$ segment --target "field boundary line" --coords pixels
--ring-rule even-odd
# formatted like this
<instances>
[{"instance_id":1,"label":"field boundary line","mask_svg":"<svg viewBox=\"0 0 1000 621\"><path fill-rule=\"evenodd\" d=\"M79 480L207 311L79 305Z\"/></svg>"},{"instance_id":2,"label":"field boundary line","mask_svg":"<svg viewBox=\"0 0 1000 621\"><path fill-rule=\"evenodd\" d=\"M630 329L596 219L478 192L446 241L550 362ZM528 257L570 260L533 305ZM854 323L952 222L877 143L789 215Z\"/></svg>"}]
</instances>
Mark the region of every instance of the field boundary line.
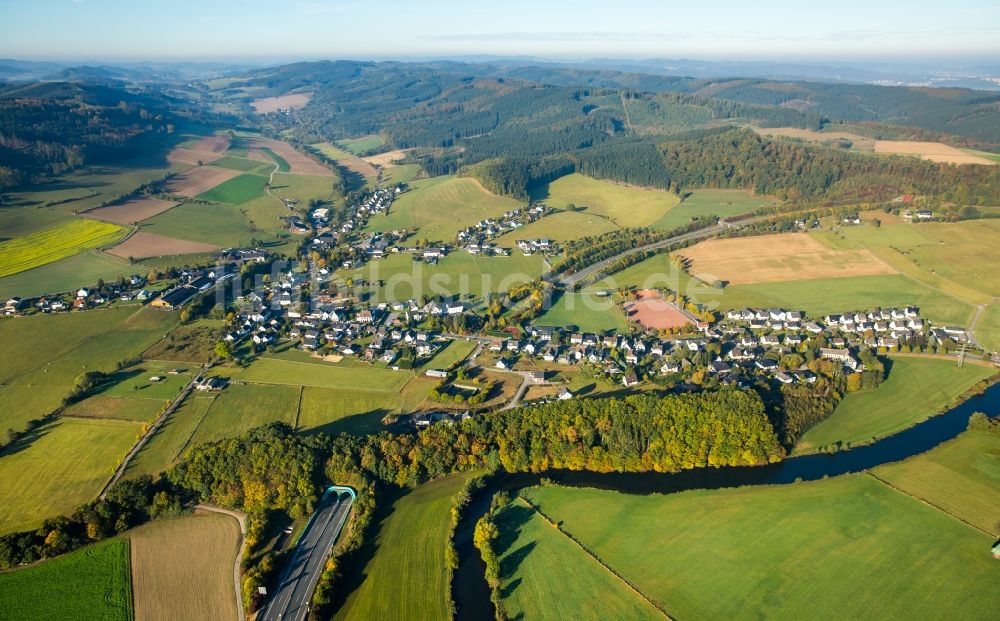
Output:
<instances>
[{"instance_id":1,"label":"field boundary line","mask_svg":"<svg viewBox=\"0 0 1000 621\"><path fill-rule=\"evenodd\" d=\"M298 432L303 396L305 386L299 386L298 397L297 401L296 408L295 418L293 426L293 431Z\"/></svg>"},{"instance_id":2,"label":"field boundary line","mask_svg":"<svg viewBox=\"0 0 1000 621\"><path fill-rule=\"evenodd\" d=\"M928 500L910 493L885 479L881 478L871 470L867 470L866 473L878 482L892 489L901 494L911 498L952 518L971 528L983 533L992 538L996 539L996 534L987 531L935 504Z\"/></svg>"},{"instance_id":3,"label":"field boundary line","mask_svg":"<svg viewBox=\"0 0 1000 621\"><path fill-rule=\"evenodd\" d=\"M560 533L599 565L633 592L668 619L676 621L676 617L671 616L664 608L655 602L624 577L606 563L570 533L558 522L552 519L539 508L521 495L516 498L555 528Z\"/></svg>"}]
</instances>

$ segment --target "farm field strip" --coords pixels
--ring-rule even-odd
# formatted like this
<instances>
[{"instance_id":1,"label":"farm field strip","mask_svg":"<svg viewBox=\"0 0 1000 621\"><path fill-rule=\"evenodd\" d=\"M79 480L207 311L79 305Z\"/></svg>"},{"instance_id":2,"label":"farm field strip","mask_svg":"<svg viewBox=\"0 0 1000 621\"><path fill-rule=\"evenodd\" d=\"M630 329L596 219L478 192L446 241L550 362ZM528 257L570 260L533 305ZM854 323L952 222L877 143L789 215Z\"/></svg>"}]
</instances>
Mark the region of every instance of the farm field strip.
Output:
<instances>
[{"instance_id":1,"label":"farm field strip","mask_svg":"<svg viewBox=\"0 0 1000 621\"><path fill-rule=\"evenodd\" d=\"M108 253L121 258L131 258L140 259L160 256L203 253L209 253L218 250L220 246L199 242L173 238L155 234L140 230L121 243L109 249Z\"/></svg>"},{"instance_id":2,"label":"farm field strip","mask_svg":"<svg viewBox=\"0 0 1000 621\"><path fill-rule=\"evenodd\" d=\"M11 275L50 263L92 249L112 244L125 236L129 230L118 225L86 219L76 219L30 235L0 243L0 277Z\"/></svg>"},{"instance_id":3,"label":"farm field strip","mask_svg":"<svg viewBox=\"0 0 1000 621\"><path fill-rule=\"evenodd\" d=\"M175 207L179 203L146 197L138 199L132 199L117 205L113 205L88 211L84 216L124 225L130 225L152 217Z\"/></svg>"},{"instance_id":4,"label":"farm field strip","mask_svg":"<svg viewBox=\"0 0 1000 621\"><path fill-rule=\"evenodd\" d=\"M187 171L173 176L165 182L163 188L166 193L191 198L208 191L231 179L240 175L240 171L218 166L197 166Z\"/></svg>"},{"instance_id":5,"label":"farm field strip","mask_svg":"<svg viewBox=\"0 0 1000 621\"><path fill-rule=\"evenodd\" d=\"M308 386L322 388L341 388L359 391L389 392L398 393L413 376L412 372L373 367L348 367L292 361L273 358L260 358L236 376L236 380L251 383L296 386Z\"/></svg>"}]
</instances>

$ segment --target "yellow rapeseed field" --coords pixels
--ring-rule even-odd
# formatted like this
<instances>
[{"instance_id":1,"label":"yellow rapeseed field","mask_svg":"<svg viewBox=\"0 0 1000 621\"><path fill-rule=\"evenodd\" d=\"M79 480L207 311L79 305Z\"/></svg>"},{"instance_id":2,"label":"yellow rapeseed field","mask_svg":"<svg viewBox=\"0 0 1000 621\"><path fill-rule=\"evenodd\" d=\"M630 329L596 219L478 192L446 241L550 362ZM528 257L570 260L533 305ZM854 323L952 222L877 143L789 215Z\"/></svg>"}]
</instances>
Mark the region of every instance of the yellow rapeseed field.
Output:
<instances>
[{"instance_id":1,"label":"yellow rapeseed field","mask_svg":"<svg viewBox=\"0 0 1000 621\"><path fill-rule=\"evenodd\" d=\"M26 236L0 243L0 277L8 276L68 257L86 250L110 244L124 237L127 232L126 228L113 224L83 219L78 219Z\"/></svg>"}]
</instances>

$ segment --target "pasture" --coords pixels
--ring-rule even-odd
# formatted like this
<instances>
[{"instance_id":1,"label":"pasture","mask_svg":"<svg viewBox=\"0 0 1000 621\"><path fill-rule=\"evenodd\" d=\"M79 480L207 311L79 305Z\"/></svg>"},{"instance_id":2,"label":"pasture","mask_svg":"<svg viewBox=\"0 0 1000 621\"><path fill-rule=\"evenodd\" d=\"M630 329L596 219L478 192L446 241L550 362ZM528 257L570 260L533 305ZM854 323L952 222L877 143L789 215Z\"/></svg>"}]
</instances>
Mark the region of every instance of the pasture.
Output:
<instances>
[{"instance_id":1,"label":"pasture","mask_svg":"<svg viewBox=\"0 0 1000 621\"><path fill-rule=\"evenodd\" d=\"M378 176L378 172L376 168L366 160L362 159L351 153L329 143L324 142L311 145L311 148L332 160L339 166L347 170L349 174L355 175L359 178L363 178L367 185L373 186Z\"/></svg>"},{"instance_id":2,"label":"pasture","mask_svg":"<svg viewBox=\"0 0 1000 621\"><path fill-rule=\"evenodd\" d=\"M680 256L690 263L689 271L699 279L708 282L719 279L735 285L813 279L894 274L895 270L866 250L835 250L829 248L811 236L798 232L754 237L719 239L711 239L674 252L674 256Z\"/></svg>"},{"instance_id":3,"label":"pasture","mask_svg":"<svg viewBox=\"0 0 1000 621\"><path fill-rule=\"evenodd\" d=\"M393 202L388 214L379 214L370 219L366 229L372 231L385 231L403 229L418 231L418 238L448 242L454 240L458 231L483 219L498 217L506 211L523 206L513 199L493 194L487 191L474 179L451 176L442 176L412 182L410 190L402 194Z\"/></svg>"},{"instance_id":4,"label":"pasture","mask_svg":"<svg viewBox=\"0 0 1000 621\"><path fill-rule=\"evenodd\" d=\"M339 621L351 619L389 619L422 621L428 619L444 619L449 617L449 582L445 579L444 552L450 517L449 510L453 497L472 473L463 473L441 478L417 487L395 500L387 514L373 531L375 553L363 568L364 578L351 592L332 618Z\"/></svg>"},{"instance_id":5,"label":"pasture","mask_svg":"<svg viewBox=\"0 0 1000 621\"><path fill-rule=\"evenodd\" d=\"M232 619L237 617L233 572L240 541L239 525L233 517L204 511L193 516L150 522L127 533L130 544L135 616L145 621L184 619Z\"/></svg>"},{"instance_id":6,"label":"pasture","mask_svg":"<svg viewBox=\"0 0 1000 621\"><path fill-rule=\"evenodd\" d=\"M401 394L369 391L358 391L342 388L321 388L309 386L304 388L298 422L298 430L303 433L326 433L332 435L343 433L362 435L383 431L382 419L387 415L400 413L403 401Z\"/></svg>"},{"instance_id":7,"label":"pasture","mask_svg":"<svg viewBox=\"0 0 1000 621\"><path fill-rule=\"evenodd\" d=\"M112 419L146 423L152 422L157 416L161 409L165 405L165 401L146 398L131 398L108 396L94 396L75 403L68 407L62 412L63 416L83 418Z\"/></svg>"},{"instance_id":8,"label":"pasture","mask_svg":"<svg viewBox=\"0 0 1000 621\"><path fill-rule=\"evenodd\" d=\"M608 331L627 332L627 321L620 308L612 296L600 296L591 292L566 292L557 298L545 313L534 322L538 326L574 326L580 331L604 333Z\"/></svg>"},{"instance_id":9,"label":"pasture","mask_svg":"<svg viewBox=\"0 0 1000 621\"><path fill-rule=\"evenodd\" d=\"M651 224L652 228L663 230L671 230L688 224L696 218L704 218L712 216L723 218L752 212L759 208L772 204L774 201L766 197L757 196L748 191L736 190L716 190L705 189L695 190L688 195L677 205L657 220Z\"/></svg>"},{"instance_id":10,"label":"pasture","mask_svg":"<svg viewBox=\"0 0 1000 621\"><path fill-rule=\"evenodd\" d=\"M1000 434L977 430L970 430L928 452L903 461L881 466L875 469L875 474L908 494L921 499L994 535L1000 535Z\"/></svg>"},{"instance_id":11,"label":"pasture","mask_svg":"<svg viewBox=\"0 0 1000 621\"><path fill-rule=\"evenodd\" d=\"M81 287L92 285L100 279L110 281L139 272L141 268L130 265L124 261L96 251L86 251L81 253L16 274L0 278L0 298L7 299L13 296L25 297L74 291Z\"/></svg>"},{"instance_id":12,"label":"pasture","mask_svg":"<svg viewBox=\"0 0 1000 621\"><path fill-rule=\"evenodd\" d=\"M161 256L204 253L209 253L220 249L217 245L168 237L144 231L138 231L121 243L109 249L108 253L121 258L129 258L140 259Z\"/></svg>"},{"instance_id":13,"label":"pasture","mask_svg":"<svg viewBox=\"0 0 1000 621\"><path fill-rule=\"evenodd\" d=\"M0 277L8 276L63 259L87 250L109 245L123 238L128 230L118 225L85 219L75 219L29 235L0 243Z\"/></svg>"},{"instance_id":14,"label":"pasture","mask_svg":"<svg viewBox=\"0 0 1000 621\"><path fill-rule=\"evenodd\" d=\"M230 169L237 171L261 175L268 175L274 168L273 163L264 162L247 158L231 155L227 155L215 161L210 165Z\"/></svg>"},{"instance_id":15,"label":"pasture","mask_svg":"<svg viewBox=\"0 0 1000 621\"><path fill-rule=\"evenodd\" d=\"M742 618L764 616L771 619L918 618L990 619L1000 607L1000 595L982 586L996 581L1000 568L988 552L994 539L865 475L850 475L816 482L644 496L596 490L552 487L531 488L522 492L547 515L671 615L685 619ZM542 601L559 599L573 573L566 571L559 591L542 595Z\"/></svg>"},{"instance_id":16,"label":"pasture","mask_svg":"<svg viewBox=\"0 0 1000 621\"><path fill-rule=\"evenodd\" d=\"M142 353L145 359L164 360L204 364L214 357L214 347L218 340L218 333L225 324L222 320L200 319L187 324L180 325L159 341Z\"/></svg>"},{"instance_id":17,"label":"pasture","mask_svg":"<svg viewBox=\"0 0 1000 621\"><path fill-rule=\"evenodd\" d=\"M118 224L127 225L136 223L173 208L178 203L147 197L132 199L119 204L100 208L87 212L86 216Z\"/></svg>"},{"instance_id":18,"label":"pasture","mask_svg":"<svg viewBox=\"0 0 1000 621\"><path fill-rule=\"evenodd\" d=\"M457 296L463 299L470 297L482 297L485 292L505 291L511 287L528 283L536 279L544 272L543 257L516 254L508 257L487 257L475 256L463 251L457 251L445 256L435 265L413 260L412 255L404 253L390 255L383 259L371 261L361 268L342 275L357 282L361 279L370 284L370 289L367 293L369 302L389 302L419 298L423 295Z\"/></svg>"},{"instance_id":19,"label":"pasture","mask_svg":"<svg viewBox=\"0 0 1000 621\"><path fill-rule=\"evenodd\" d=\"M38 206L34 207L0 207L0 242L29 235L43 230L48 229L72 219L70 215L51 209Z\"/></svg>"},{"instance_id":20,"label":"pasture","mask_svg":"<svg viewBox=\"0 0 1000 621\"><path fill-rule=\"evenodd\" d=\"M510 618L519 618L558 621L573 619L600 621L608 618L608 611L613 610L617 619L663 619L663 615L533 510L521 501L515 499L497 515L496 522L501 534L494 544L500 558L501 584L504 605ZM566 572L568 567L573 567L571 579Z\"/></svg>"},{"instance_id":21,"label":"pasture","mask_svg":"<svg viewBox=\"0 0 1000 621\"><path fill-rule=\"evenodd\" d=\"M241 174L197 195L197 199L209 202L225 203L235 205L240 205L260 196L264 195L264 187L268 178L259 175Z\"/></svg>"},{"instance_id":22,"label":"pasture","mask_svg":"<svg viewBox=\"0 0 1000 621\"><path fill-rule=\"evenodd\" d=\"M155 475L171 467L189 445L193 435L207 413L215 398L198 395L191 395L173 412L169 416L150 439L129 463L124 476L129 478L146 474Z\"/></svg>"},{"instance_id":23,"label":"pasture","mask_svg":"<svg viewBox=\"0 0 1000 621\"><path fill-rule=\"evenodd\" d=\"M333 177L334 173L327 166L316 161L296 150L293 146L286 142L262 137L255 135L242 135L241 144L247 147L247 156L252 159L258 159L269 163L275 161L261 149L266 148L286 161L289 167L289 173L296 174Z\"/></svg>"},{"instance_id":24,"label":"pasture","mask_svg":"<svg viewBox=\"0 0 1000 621\"><path fill-rule=\"evenodd\" d=\"M385 144L384 140L379 135L369 135L356 138L338 140L337 143L340 147L355 155L361 155L378 148Z\"/></svg>"},{"instance_id":25,"label":"pasture","mask_svg":"<svg viewBox=\"0 0 1000 621\"><path fill-rule=\"evenodd\" d=\"M334 179L327 177L274 173L271 189L273 194L279 197L297 199L305 206L310 199L317 199L326 202L332 202L340 198L334 187ZM284 209L283 205L278 206Z\"/></svg>"},{"instance_id":26,"label":"pasture","mask_svg":"<svg viewBox=\"0 0 1000 621\"><path fill-rule=\"evenodd\" d=\"M129 546L127 541L117 538L104 541L36 565L0 574L0 618L24 621L51 621L55 619L72 619L80 621L130 621L134 618L129 567Z\"/></svg>"},{"instance_id":27,"label":"pasture","mask_svg":"<svg viewBox=\"0 0 1000 621\"><path fill-rule=\"evenodd\" d=\"M997 164L990 159L968 153L960 149L936 142L877 140L874 146L874 152L879 154L906 155L916 156L922 159L940 163L993 165Z\"/></svg>"},{"instance_id":28,"label":"pasture","mask_svg":"<svg viewBox=\"0 0 1000 621\"><path fill-rule=\"evenodd\" d=\"M0 342L4 343L5 354L0 360L0 397L7 406L0 416L0 428L23 429L26 422L50 414L72 390L76 377L81 373L94 370L113 371L117 362L135 356L169 331L177 323L177 314L141 308L124 306L109 309L84 312L1 319L0 324Z\"/></svg>"},{"instance_id":29,"label":"pasture","mask_svg":"<svg viewBox=\"0 0 1000 621\"><path fill-rule=\"evenodd\" d=\"M558 241L568 241L582 237L599 235L618 229L611 221L603 217L583 211L559 211L546 216L500 237L495 242L502 246L511 246L519 239L540 239L545 238Z\"/></svg>"},{"instance_id":30,"label":"pasture","mask_svg":"<svg viewBox=\"0 0 1000 621\"><path fill-rule=\"evenodd\" d=\"M261 384L274 384L294 386L309 386L323 388L338 388L365 391L391 392L398 393L414 374L407 371L394 371L390 369L373 366L343 366L325 363L300 362L282 359L265 357L258 359L236 376L238 381Z\"/></svg>"},{"instance_id":31,"label":"pasture","mask_svg":"<svg viewBox=\"0 0 1000 621\"><path fill-rule=\"evenodd\" d=\"M992 351L1000 351L1000 302L994 302L986 307L974 332L975 337L980 344Z\"/></svg>"},{"instance_id":32,"label":"pasture","mask_svg":"<svg viewBox=\"0 0 1000 621\"><path fill-rule=\"evenodd\" d=\"M665 190L645 189L595 179L576 173L558 178L550 183L539 186L530 193L532 199L558 209L578 210L591 216L605 219L615 228L643 227L652 225L681 202L676 195Z\"/></svg>"},{"instance_id":33,"label":"pasture","mask_svg":"<svg viewBox=\"0 0 1000 621\"><path fill-rule=\"evenodd\" d=\"M298 409L301 389L297 387L276 385L246 384L230 384L214 400L192 436L192 445L237 436L253 428L272 422L283 422L293 427Z\"/></svg>"},{"instance_id":34,"label":"pasture","mask_svg":"<svg viewBox=\"0 0 1000 621\"><path fill-rule=\"evenodd\" d=\"M141 230L164 237L203 243L218 247L244 247L249 245L251 237L267 237L256 231L239 207L234 205L220 204L207 205L203 204L186 203L141 223Z\"/></svg>"},{"instance_id":35,"label":"pasture","mask_svg":"<svg viewBox=\"0 0 1000 621\"><path fill-rule=\"evenodd\" d=\"M421 172L420 164L403 164L396 165L384 166L382 170L382 179L385 186L391 186L399 184L410 184L417 176Z\"/></svg>"},{"instance_id":36,"label":"pasture","mask_svg":"<svg viewBox=\"0 0 1000 621\"><path fill-rule=\"evenodd\" d=\"M795 449L800 452L819 449L829 446L854 444L886 436L913 425L943 410L955 399L977 383L993 375L995 371L982 366L968 364L959 368L953 360L895 357L891 361L891 369L885 381L875 390L848 394L829 417L806 432Z\"/></svg>"},{"instance_id":37,"label":"pasture","mask_svg":"<svg viewBox=\"0 0 1000 621\"><path fill-rule=\"evenodd\" d=\"M462 339L454 339L443 349L438 351L429 361L422 365L421 369L446 369L455 364L465 359L477 347L475 342Z\"/></svg>"},{"instance_id":38,"label":"pasture","mask_svg":"<svg viewBox=\"0 0 1000 621\"><path fill-rule=\"evenodd\" d=\"M261 147L260 150L269 156L277 166L276 171L286 173L290 171L290 165L284 158L276 153L270 147Z\"/></svg>"},{"instance_id":39,"label":"pasture","mask_svg":"<svg viewBox=\"0 0 1000 621\"><path fill-rule=\"evenodd\" d=\"M71 512L84 503L93 499L113 473L116 466L139 437L142 425L128 421L105 419L59 418L42 425L0 453L0 534L37 527L45 518Z\"/></svg>"}]
</instances>

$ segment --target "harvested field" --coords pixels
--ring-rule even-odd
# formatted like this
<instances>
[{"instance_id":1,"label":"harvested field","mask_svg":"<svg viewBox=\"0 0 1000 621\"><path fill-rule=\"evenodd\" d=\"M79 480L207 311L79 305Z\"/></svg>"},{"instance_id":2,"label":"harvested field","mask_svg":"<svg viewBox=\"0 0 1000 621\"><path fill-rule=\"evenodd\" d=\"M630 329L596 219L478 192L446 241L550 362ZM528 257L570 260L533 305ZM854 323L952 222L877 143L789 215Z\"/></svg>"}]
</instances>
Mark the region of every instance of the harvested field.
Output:
<instances>
[{"instance_id":1,"label":"harvested field","mask_svg":"<svg viewBox=\"0 0 1000 621\"><path fill-rule=\"evenodd\" d=\"M265 114L275 112L281 110L296 109L304 107L308 102L312 96L312 92L306 93L292 94L275 97L268 97L255 100L250 104L258 114Z\"/></svg>"},{"instance_id":2,"label":"harvested field","mask_svg":"<svg viewBox=\"0 0 1000 621\"><path fill-rule=\"evenodd\" d=\"M690 324L690 320L673 305L663 300L657 292L648 290L639 291L639 300L627 302L624 306L627 319L638 323L646 329L664 329L677 328Z\"/></svg>"},{"instance_id":3,"label":"harvested field","mask_svg":"<svg viewBox=\"0 0 1000 621\"><path fill-rule=\"evenodd\" d=\"M929 161L945 163L995 165L994 161L975 155L970 154L957 148L935 142L903 141L886 141L880 140L875 143L874 149L875 153L890 154L913 155Z\"/></svg>"},{"instance_id":4,"label":"harvested field","mask_svg":"<svg viewBox=\"0 0 1000 621\"><path fill-rule=\"evenodd\" d=\"M390 165L406 156L407 152L414 150L412 149L401 149L382 153L368 157L362 158L373 166L386 166Z\"/></svg>"},{"instance_id":5,"label":"harvested field","mask_svg":"<svg viewBox=\"0 0 1000 621\"><path fill-rule=\"evenodd\" d=\"M860 249L832 250L809 235L797 233L787 233L743 238L715 239L699 243L676 253L690 262L689 272L709 284L718 278L731 284L746 284L814 279L894 274L898 272L869 251Z\"/></svg>"},{"instance_id":6,"label":"harvested field","mask_svg":"<svg viewBox=\"0 0 1000 621\"><path fill-rule=\"evenodd\" d=\"M313 160L296 150L288 143L276 140L257 137L247 139L248 156L254 159L262 159L263 161L274 162L272 158L265 153L258 150L262 148L268 148L287 162L290 168L289 173L294 174L334 177L334 172L322 164Z\"/></svg>"},{"instance_id":7,"label":"harvested field","mask_svg":"<svg viewBox=\"0 0 1000 621\"><path fill-rule=\"evenodd\" d=\"M237 617L233 577L233 567L239 547L239 527L235 519L229 516L205 512L189 517L151 522L129 532L127 536L131 544L131 559L135 614L136 618L145 621L160 619L233 619Z\"/></svg>"},{"instance_id":8,"label":"harvested field","mask_svg":"<svg viewBox=\"0 0 1000 621\"><path fill-rule=\"evenodd\" d=\"M139 231L120 244L108 250L107 253L123 258L132 257L137 259L158 256L213 252L218 250L218 246L204 243L177 239L154 234L143 231Z\"/></svg>"},{"instance_id":9,"label":"harvested field","mask_svg":"<svg viewBox=\"0 0 1000 621\"><path fill-rule=\"evenodd\" d=\"M206 163L219 159L229 147L230 141L228 136L224 134L217 134L200 139L189 147L177 147L170 152L167 157L168 161L175 163L183 163L197 165L199 161Z\"/></svg>"},{"instance_id":10,"label":"harvested field","mask_svg":"<svg viewBox=\"0 0 1000 621\"><path fill-rule=\"evenodd\" d=\"M214 188L224 182L239 175L240 171L219 167L200 166L172 177L163 185L166 193L189 197L193 197Z\"/></svg>"},{"instance_id":11,"label":"harvested field","mask_svg":"<svg viewBox=\"0 0 1000 621\"><path fill-rule=\"evenodd\" d=\"M179 203L150 198L142 198L140 199L130 200L124 203L100 208L86 212L85 216L120 224L129 224L136 223L164 212L175 206Z\"/></svg>"}]
</instances>

